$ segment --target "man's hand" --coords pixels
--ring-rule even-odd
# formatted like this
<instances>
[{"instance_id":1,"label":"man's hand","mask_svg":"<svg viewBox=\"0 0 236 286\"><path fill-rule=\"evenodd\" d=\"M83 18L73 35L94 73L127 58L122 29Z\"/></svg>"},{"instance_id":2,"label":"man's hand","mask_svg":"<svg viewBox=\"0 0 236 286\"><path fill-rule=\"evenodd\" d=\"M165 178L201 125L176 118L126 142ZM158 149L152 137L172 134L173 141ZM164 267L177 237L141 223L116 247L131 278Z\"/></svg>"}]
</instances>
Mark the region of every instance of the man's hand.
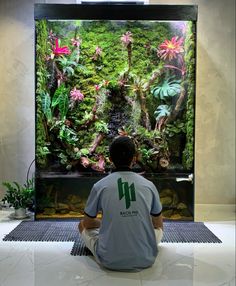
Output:
<instances>
[{"instance_id":1,"label":"man's hand","mask_svg":"<svg viewBox=\"0 0 236 286\"><path fill-rule=\"evenodd\" d=\"M161 213L159 216L151 216L152 218L152 222L155 229L161 228L163 231L163 218Z\"/></svg>"},{"instance_id":2,"label":"man's hand","mask_svg":"<svg viewBox=\"0 0 236 286\"><path fill-rule=\"evenodd\" d=\"M80 223L78 227L81 234L84 229L88 229L99 228L101 224L101 220L96 218L92 218L88 216L85 213L84 218L84 219L80 221Z\"/></svg>"}]
</instances>

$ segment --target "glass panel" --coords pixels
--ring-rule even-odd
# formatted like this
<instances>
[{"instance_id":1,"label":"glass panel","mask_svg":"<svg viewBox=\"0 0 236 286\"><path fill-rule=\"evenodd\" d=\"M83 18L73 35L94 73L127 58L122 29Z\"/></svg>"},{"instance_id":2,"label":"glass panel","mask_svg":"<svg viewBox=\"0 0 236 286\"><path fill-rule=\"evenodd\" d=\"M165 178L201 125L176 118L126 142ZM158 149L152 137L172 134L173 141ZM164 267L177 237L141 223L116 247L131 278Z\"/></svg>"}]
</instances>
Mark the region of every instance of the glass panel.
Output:
<instances>
[{"instance_id":1,"label":"glass panel","mask_svg":"<svg viewBox=\"0 0 236 286\"><path fill-rule=\"evenodd\" d=\"M139 154L137 157L135 169L151 173L161 173L173 171L183 172L193 170L193 165L195 74L195 23L191 21L162 21L140 20L135 21L101 20L81 20L36 20L36 163L38 171L77 172L81 173L92 172L106 172L112 167L109 161L108 146L113 138L119 135L128 135L135 140Z\"/></svg>"}]
</instances>

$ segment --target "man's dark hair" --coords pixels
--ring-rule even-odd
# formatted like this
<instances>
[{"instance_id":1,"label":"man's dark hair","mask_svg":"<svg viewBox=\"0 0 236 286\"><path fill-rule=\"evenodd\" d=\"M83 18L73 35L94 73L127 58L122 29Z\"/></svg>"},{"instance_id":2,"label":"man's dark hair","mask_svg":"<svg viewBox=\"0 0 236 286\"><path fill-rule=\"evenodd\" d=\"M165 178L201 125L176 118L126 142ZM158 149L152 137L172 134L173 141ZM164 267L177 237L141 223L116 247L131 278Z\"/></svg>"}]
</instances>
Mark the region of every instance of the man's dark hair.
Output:
<instances>
[{"instance_id":1,"label":"man's dark hair","mask_svg":"<svg viewBox=\"0 0 236 286\"><path fill-rule=\"evenodd\" d=\"M115 166L118 167L130 166L131 163L134 156L136 152L135 144L134 143L129 137L125 136L122 136L115 138L111 144L109 149L110 155L111 158Z\"/></svg>"}]
</instances>

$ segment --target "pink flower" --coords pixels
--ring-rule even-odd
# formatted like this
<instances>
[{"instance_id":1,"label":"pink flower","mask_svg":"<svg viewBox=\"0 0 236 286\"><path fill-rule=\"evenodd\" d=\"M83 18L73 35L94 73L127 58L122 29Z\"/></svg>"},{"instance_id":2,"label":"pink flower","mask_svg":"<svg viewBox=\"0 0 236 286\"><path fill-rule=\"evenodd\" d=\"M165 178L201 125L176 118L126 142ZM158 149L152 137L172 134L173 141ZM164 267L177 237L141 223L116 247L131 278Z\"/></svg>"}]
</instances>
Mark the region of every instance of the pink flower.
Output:
<instances>
[{"instance_id":1,"label":"pink flower","mask_svg":"<svg viewBox=\"0 0 236 286\"><path fill-rule=\"evenodd\" d=\"M74 89L71 90L70 95L71 99L74 101L82 101L84 99L84 95L79 91L81 90L77 90L75 86Z\"/></svg>"},{"instance_id":2,"label":"pink flower","mask_svg":"<svg viewBox=\"0 0 236 286\"><path fill-rule=\"evenodd\" d=\"M52 30L50 30L49 33L48 37L50 41L51 42L52 42L56 39L56 35L54 34Z\"/></svg>"},{"instance_id":3,"label":"pink flower","mask_svg":"<svg viewBox=\"0 0 236 286\"><path fill-rule=\"evenodd\" d=\"M172 59L177 58L177 56L184 52L184 49L182 45L183 44L183 40L182 36L178 41L178 36L174 36L170 41L168 40L166 40L161 44L160 45L157 53L160 58L165 60L167 59L171 61Z\"/></svg>"},{"instance_id":4,"label":"pink flower","mask_svg":"<svg viewBox=\"0 0 236 286\"><path fill-rule=\"evenodd\" d=\"M101 87L99 86L101 85L94 85L95 90L98 91L99 91Z\"/></svg>"},{"instance_id":5,"label":"pink flower","mask_svg":"<svg viewBox=\"0 0 236 286\"><path fill-rule=\"evenodd\" d=\"M71 41L72 45L76 47L79 47L81 44L81 40L77 38L72 38Z\"/></svg>"},{"instance_id":6,"label":"pink flower","mask_svg":"<svg viewBox=\"0 0 236 286\"><path fill-rule=\"evenodd\" d=\"M124 33L120 39L125 47L126 47L131 43L133 42L132 33L129 31L128 30L125 34Z\"/></svg>"},{"instance_id":7,"label":"pink flower","mask_svg":"<svg viewBox=\"0 0 236 286\"><path fill-rule=\"evenodd\" d=\"M102 52L102 47L101 49L98 45L95 50L95 54L100 56Z\"/></svg>"},{"instance_id":8,"label":"pink flower","mask_svg":"<svg viewBox=\"0 0 236 286\"><path fill-rule=\"evenodd\" d=\"M53 53L56 57L57 56L64 54L70 54L71 52L67 46L61 47L59 47L58 40L58 38L56 38L55 43L55 47L53 47Z\"/></svg>"},{"instance_id":9,"label":"pink flower","mask_svg":"<svg viewBox=\"0 0 236 286\"><path fill-rule=\"evenodd\" d=\"M93 55L92 59L96 61L101 55L102 53L102 47L101 49L98 45L95 50L95 54Z\"/></svg>"}]
</instances>

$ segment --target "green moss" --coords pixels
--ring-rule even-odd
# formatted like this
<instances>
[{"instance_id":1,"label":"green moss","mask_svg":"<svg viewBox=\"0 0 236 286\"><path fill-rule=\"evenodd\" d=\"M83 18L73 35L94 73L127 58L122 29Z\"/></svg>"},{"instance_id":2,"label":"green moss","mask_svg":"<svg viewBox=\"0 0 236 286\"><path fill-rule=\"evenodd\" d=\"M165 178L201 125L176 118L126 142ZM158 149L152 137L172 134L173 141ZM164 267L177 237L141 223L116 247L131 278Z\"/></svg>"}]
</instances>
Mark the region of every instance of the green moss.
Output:
<instances>
[{"instance_id":1,"label":"green moss","mask_svg":"<svg viewBox=\"0 0 236 286\"><path fill-rule=\"evenodd\" d=\"M187 69L186 84L188 87L188 96L186 106L186 113L185 117L186 127L186 143L185 148L183 152L183 157L182 159L183 165L187 170L191 170L193 168L194 152L194 116L195 82L195 35L193 29L192 23L188 22L185 44L185 61L187 65Z\"/></svg>"},{"instance_id":2,"label":"green moss","mask_svg":"<svg viewBox=\"0 0 236 286\"><path fill-rule=\"evenodd\" d=\"M49 75L47 71L47 67L45 61L45 56L49 54L49 48L47 40L48 34L46 21L36 21L36 31L37 35L36 46L36 67L37 71L36 76L36 106L37 104L36 113L36 160L37 164L41 167L45 167L47 163L47 155L50 154L49 147L48 137L48 133L46 121L41 107L42 105L42 100L41 96L47 89L47 81Z\"/></svg>"}]
</instances>

